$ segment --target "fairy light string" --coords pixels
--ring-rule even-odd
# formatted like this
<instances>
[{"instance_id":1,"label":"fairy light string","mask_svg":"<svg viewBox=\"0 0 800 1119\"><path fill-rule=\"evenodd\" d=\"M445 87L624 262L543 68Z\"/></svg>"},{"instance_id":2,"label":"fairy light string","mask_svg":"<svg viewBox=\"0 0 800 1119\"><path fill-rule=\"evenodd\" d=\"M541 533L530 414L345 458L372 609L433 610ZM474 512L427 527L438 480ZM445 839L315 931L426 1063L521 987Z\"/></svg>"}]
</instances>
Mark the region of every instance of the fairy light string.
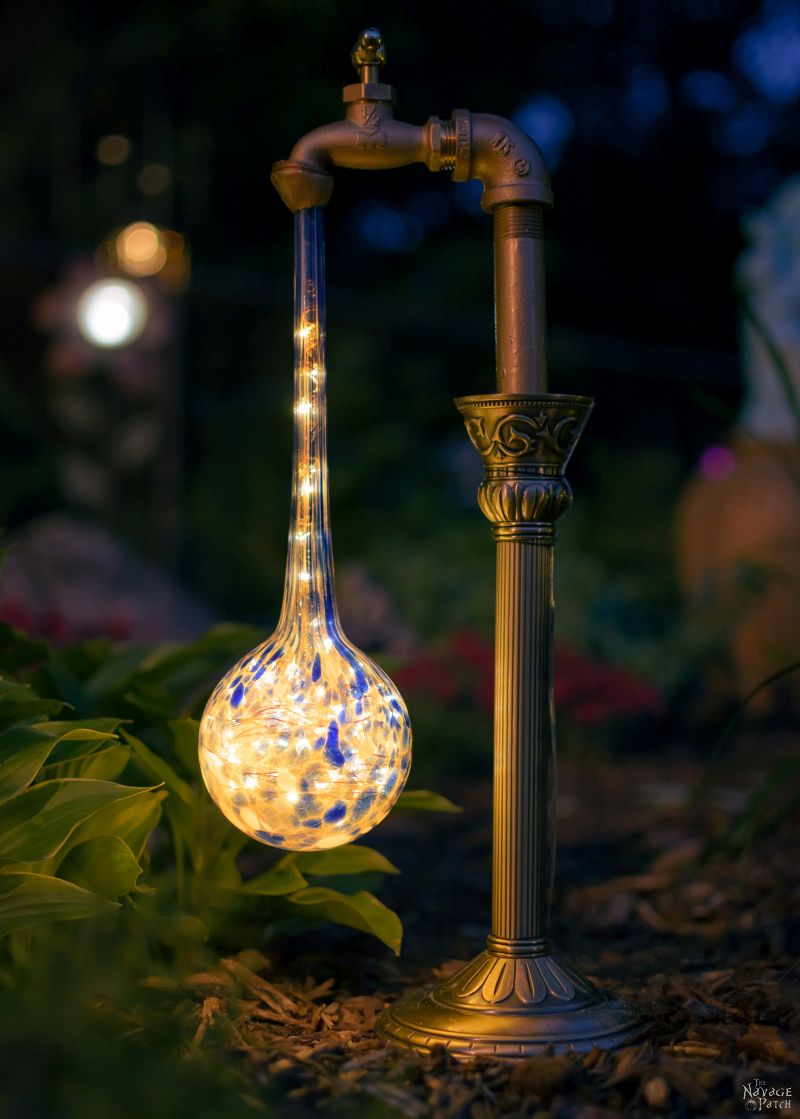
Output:
<instances>
[{"instance_id":1,"label":"fairy light string","mask_svg":"<svg viewBox=\"0 0 800 1119\"><path fill-rule=\"evenodd\" d=\"M215 803L236 826L262 842L291 850L322 849L348 842L374 827L388 812L403 787L410 766L411 730L404 702L388 677L343 635L336 605L328 509L326 414L324 248L321 209L300 210L295 217L294 406L293 478L285 592L278 626L271 637L231 669L213 691L200 724L200 760L204 780Z\"/></svg>"}]
</instances>

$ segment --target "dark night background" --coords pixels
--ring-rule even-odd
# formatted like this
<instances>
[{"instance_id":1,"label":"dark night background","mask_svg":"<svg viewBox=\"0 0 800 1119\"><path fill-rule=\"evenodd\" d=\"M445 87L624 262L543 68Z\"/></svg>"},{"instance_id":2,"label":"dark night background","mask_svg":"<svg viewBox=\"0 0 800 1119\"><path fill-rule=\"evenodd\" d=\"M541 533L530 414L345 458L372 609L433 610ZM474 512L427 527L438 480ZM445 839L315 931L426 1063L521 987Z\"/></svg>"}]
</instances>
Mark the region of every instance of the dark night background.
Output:
<instances>
[{"instance_id":1,"label":"dark night background","mask_svg":"<svg viewBox=\"0 0 800 1119\"><path fill-rule=\"evenodd\" d=\"M568 644L639 669L669 691L695 672L675 578L673 526L677 496L704 449L725 438L741 394L733 265L743 243L740 222L799 165L800 16L793 2L565 0L497 4L479 16L457 4L215 2L12 6L7 12L3 42L0 372L3 393L0 510L10 541L32 519L64 507L94 518L182 583L209 617L239 617L269 627L279 604L289 493L291 357L291 219L269 183L269 169L304 132L341 114L340 87L352 79L349 49L362 26L379 25L389 50L385 76L398 90L398 117L415 123L462 106L515 118L539 140L553 171L557 205L548 222L548 292L552 390L593 395L597 409L570 472L578 500L562 535L560 626ZM425 642L463 627L488 634L491 624L491 547L473 501L478 465L467 445L450 398L493 387L490 219L478 209L478 183L457 185L415 166L388 174L339 172L327 215L330 444L334 545L341 572L351 562ZM150 369L171 403L141 438L152 449L116 466L113 432L140 403L121 381L108 403L99 356L58 349L72 328L63 321L108 234L136 219L179 231L191 255L191 282L178 297L152 290L169 313L161 349L131 346L132 383ZM68 637L96 625L52 616L11 601L11 618ZM116 166L100 163L97 145L109 134L128 138L129 154ZM106 626L115 637L137 635L130 613ZM40 308L49 297L62 309L58 327ZM78 443L81 469L64 466ZM391 635L378 634L372 644L392 649ZM81 415L70 427L76 385Z\"/></svg>"},{"instance_id":2,"label":"dark night background","mask_svg":"<svg viewBox=\"0 0 800 1119\"><path fill-rule=\"evenodd\" d=\"M782 1085L798 1063L798 870L800 617L800 0L495 0L494 4L232 0L63 2L6 3L0 38L0 1092L0 1119L75 1119L269 1114L492 1119L740 1115L746 1078ZM556 205L545 226L551 391L592 395L597 406L568 469L576 500L558 533L555 674L560 779L553 934L594 980L643 1005L654 1032L617 1053L536 1057L517 1066L454 1066L446 1056L403 1060L375 1037L375 1013L407 985L446 975L484 946L490 910L494 545L474 499L481 468L451 399L494 389L491 219L479 209L480 188L414 167L381 174L338 171L327 214L328 421L333 549L345 633L389 672L407 702L414 732L413 806L399 804L364 845L336 848L345 869L305 871L342 894L311 912L273 847L240 839L207 798L197 762L197 723L215 680L273 630L284 584L292 438L292 219L269 182L270 169L306 131L340 117L354 38L370 25L383 32L399 119L417 124L460 108L512 118L538 141L551 167ZM91 345L77 328L87 286L121 272L117 235L138 222L152 223L163 266L136 279L150 310L140 338L116 350ZM53 787L81 797L79 777L135 783L140 820L86 811L45 857L13 845L40 830ZM64 913L46 891L89 884L104 909ZM102 889L70 855L99 839ZM754 428L745 372L770 404ZM134 862L116 887L109 842ZM373 923L351 918L362 889Z\"/></svg>"}]
</instances>

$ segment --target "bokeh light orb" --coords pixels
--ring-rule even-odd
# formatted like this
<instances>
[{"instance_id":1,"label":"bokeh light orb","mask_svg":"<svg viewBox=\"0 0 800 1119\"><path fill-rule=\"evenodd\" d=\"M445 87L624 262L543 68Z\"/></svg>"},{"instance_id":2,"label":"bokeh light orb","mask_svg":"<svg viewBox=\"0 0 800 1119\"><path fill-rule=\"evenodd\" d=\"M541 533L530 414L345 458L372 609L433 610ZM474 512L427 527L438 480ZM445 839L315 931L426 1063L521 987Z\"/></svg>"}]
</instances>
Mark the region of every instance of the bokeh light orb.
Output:
<instances>
[{"instance_id":1,"label":"bokeh light orb","mask_svg":"<svg viewBox=\"0 0 800 1119\"><path fill-rule=\"evenodd\" d=\"M167 252L161 233L157 227L148 222L141 221L133 223L121 230L116 239L115 248L120 267L130 275L143 276L155 275L163 268L167 261Z\"/></svg>"},{"instance_id":2,"label":"bokeh light orb","mask_svg":"<svg viewBox=\"0 0 800 1119\"><path fill-rule=\"evenodd\" d=\"M85 290L77 304L76 315L78 328L83 337L95 347L112 349L128 345L140 337L146 326L148 315L148 303L142 291L133 283L120 279L102 279L93 283Z\"/></svg>"}]
</instances>

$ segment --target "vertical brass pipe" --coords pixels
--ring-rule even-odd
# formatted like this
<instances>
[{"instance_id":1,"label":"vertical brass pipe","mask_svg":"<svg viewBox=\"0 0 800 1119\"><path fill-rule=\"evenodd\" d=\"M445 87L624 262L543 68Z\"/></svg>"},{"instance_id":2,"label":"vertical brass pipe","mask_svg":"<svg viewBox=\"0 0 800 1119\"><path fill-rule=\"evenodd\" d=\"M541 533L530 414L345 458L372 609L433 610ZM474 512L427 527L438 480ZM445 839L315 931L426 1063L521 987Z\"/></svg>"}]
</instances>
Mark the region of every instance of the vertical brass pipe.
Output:
<instances>
[{"instance_id":1,"label":"vertical brass pipe","mask_svg":"<svg viewBox=\"0 0 800 1119\"><path fill-rule=\"evenodd\" d=\"M547 391L547 360L546 356L543 218L543 205L536 203L505 203L494 207L494 274L496 353L498 393L539 393Z\"/></svg>"}]
</instances>

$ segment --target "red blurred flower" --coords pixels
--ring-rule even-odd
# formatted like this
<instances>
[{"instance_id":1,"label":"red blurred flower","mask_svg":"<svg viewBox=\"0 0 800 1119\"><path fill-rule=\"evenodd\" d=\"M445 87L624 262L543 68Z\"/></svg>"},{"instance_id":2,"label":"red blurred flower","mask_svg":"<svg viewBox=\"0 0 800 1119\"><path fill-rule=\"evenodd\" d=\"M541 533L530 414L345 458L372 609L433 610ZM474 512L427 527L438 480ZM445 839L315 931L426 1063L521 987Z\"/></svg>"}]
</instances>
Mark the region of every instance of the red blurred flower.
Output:
<instances>
[{"instance_id":1,"label":"red blurred flower","mask_svg":"<svg viewBox=\"0 0 800 1119\"><path fill-rule=\"evenodd\" d=\"M559 646L555 654L555 699L564 714L585 725L597 725L642 715L661 715L665 706L664 698L657 688L628 669L608 664L573 649ZM494 651L492 642L480 633L469 630L458 630L449 635L443 647L423 653L392 673L399 688L411 697L426 697L441 703L477 704L483 711L492 712L494 691Z\"/></svg>"}]
</instances>

